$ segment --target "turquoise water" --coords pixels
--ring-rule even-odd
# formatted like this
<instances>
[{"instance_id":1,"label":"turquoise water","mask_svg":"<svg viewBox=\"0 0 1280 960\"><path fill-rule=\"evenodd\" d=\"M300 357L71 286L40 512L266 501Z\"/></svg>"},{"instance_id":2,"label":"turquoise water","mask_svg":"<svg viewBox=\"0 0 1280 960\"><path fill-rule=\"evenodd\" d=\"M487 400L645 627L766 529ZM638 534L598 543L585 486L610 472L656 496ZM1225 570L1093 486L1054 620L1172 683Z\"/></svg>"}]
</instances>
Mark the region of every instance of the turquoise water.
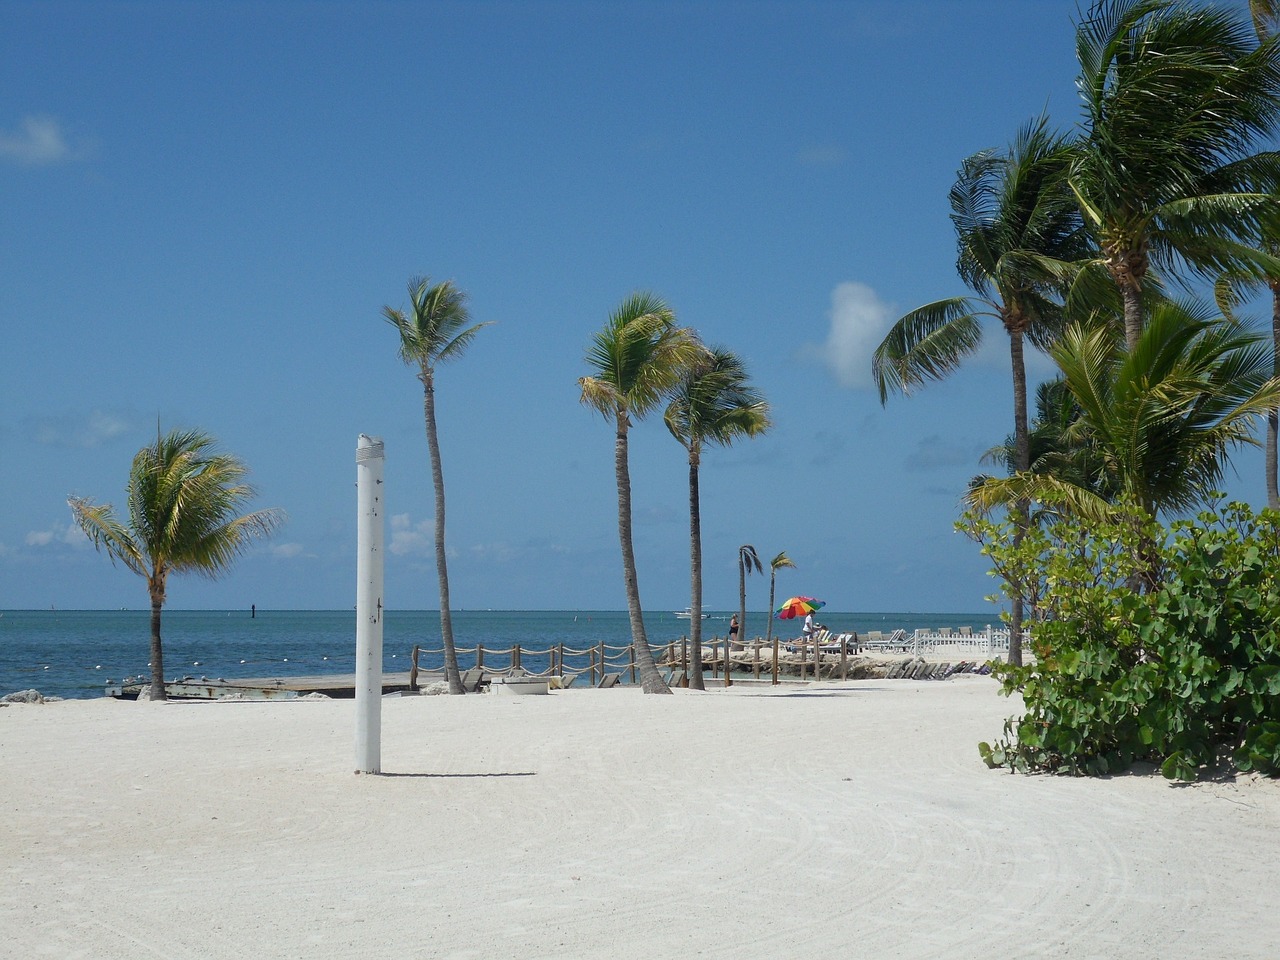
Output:
<instances>
[{"instance_id":1,"label":"turquoise water","mask_svg":"<svg viewBox=\"0 0 1280 960\"><path fill-rule=\"evenodd\" d=\"M247 611L170 611L163 613L162 630L167 677L232 678L354 673L355 611L259 611L252 619ZM44 695L77 698L100 697L107 684L148 674L150 615L148 611L0 611L0 694L34 688ZM474 659L463 651L481 644L489 651L519 646L542 651L560 644L578 651L602 643L622 647L631 641L626 611L458 611L453 614L454 635L463 669ZM986 612L964 614L848 613L821 611L817 619L836 632L970 626L977 628L999 620L993 607ZM439 614L435 611L388 611L384 624L384 671L407 672L411 647L440 648ZM645 614L646 631L655 646L687 636L689 623L664 610ZM704 639L726 635L729 611L714 611L703 627ZM764 634L763 614L748 613L747 632L752 636ZM795 636L797 623L775 621L774 634ZM526 656L522 665L535 671L546 667L546 659ZM422 670L439 669L439 658L422 657ZM505 665L505 656L486 652L486 664Z\"/></svg>"}]
</instances>

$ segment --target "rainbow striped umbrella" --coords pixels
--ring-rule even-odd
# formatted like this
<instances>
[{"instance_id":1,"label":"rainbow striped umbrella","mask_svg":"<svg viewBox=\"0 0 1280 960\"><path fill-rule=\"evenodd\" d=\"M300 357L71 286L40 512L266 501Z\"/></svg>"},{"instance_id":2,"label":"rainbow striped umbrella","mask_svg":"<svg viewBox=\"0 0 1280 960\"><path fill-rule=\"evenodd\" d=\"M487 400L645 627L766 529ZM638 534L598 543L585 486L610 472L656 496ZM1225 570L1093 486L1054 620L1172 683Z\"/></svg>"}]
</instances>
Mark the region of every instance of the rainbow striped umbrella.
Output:
<instances>
[{"instance_id":1,"label":"rainbow striped umbrella","mask_svg":"<svg viewBox=\"0 0 1280 960\"><path fill-rule=\"evenodd\" d=\"M787 600L776 608L776 618L781 619L794 619L806 616L825 606L825 602L814 598L802 596L795 596Z\"/></svg>"}]
</instances>

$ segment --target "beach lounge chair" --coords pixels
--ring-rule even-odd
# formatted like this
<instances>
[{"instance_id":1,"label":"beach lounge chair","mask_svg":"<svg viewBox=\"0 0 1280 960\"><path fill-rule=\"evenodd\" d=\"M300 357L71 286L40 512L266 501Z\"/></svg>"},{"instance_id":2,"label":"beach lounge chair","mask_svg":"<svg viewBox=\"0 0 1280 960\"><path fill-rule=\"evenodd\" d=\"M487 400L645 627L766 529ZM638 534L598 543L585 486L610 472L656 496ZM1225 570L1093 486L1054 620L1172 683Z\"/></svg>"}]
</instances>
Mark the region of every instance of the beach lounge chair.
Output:
<instances>
[{"instance_id":1,"label":"beach lounge chair","mask_svg":"<svg viewBox=\"0 0 1280 960\"><path fill-rule=\"evenodd\" d=\"M482 668L472 668L465 671L461 674L461 681L464 691L470 693L478 691L483 680L484 672Z\"/></svg>"},{"instance_id":2,"label":"beach lounge chair","mask_svg":"<svg viewBox=\"0 0 1280 960\"><path fill-rule=\"evenodd\" d=\"M619 685L621 680L621 673L605 673L597 686L599 689L606 689Z\"/></svg>"}]
</instances>

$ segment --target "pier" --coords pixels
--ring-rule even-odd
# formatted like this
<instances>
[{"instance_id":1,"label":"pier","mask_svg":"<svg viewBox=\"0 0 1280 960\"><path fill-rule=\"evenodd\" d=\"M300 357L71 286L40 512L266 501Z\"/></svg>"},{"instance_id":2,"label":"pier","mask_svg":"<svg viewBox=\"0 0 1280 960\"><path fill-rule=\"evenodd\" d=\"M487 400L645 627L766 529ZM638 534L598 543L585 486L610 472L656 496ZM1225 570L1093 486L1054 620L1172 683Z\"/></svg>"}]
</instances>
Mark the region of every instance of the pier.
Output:
<instances>
[{"instance_id":1,"label":"pier","mask_svg":"<svg viewBox=\"0 0 1280 960\"><path fill-rule=\"evenodd\" d=\"M821 630L810 643L775 638L768 644L761 638L731 644L727 638L710 638L702 643L703 682L727 685L743 680L772 683L881 678L931 679L974 670L1007 652L1008 633L988 627L984 630L932 630L832 634ZM579 649L560 644L543 648L477 646L456 649L467 692L482 690L495 678L516 676L547 677L555 688L635 684L638 679L633 648L602 643ZM354 698L356 682L355 674L333 674L239 678L178 677L166 682L166 695L173 699L218 699L263 700L294 699L313 694L334 698ZM412 647L409 671L382 674L382 695L417 694L423 687L443 680L442 669L419 669L424 658L433 663L443 660L443 648ZM651 646L664 678L671 686L688 686L693 667L687 637ZM136 700L150 681L140 680L106 687L106 696Z\"/></svg>"}]
</instances>

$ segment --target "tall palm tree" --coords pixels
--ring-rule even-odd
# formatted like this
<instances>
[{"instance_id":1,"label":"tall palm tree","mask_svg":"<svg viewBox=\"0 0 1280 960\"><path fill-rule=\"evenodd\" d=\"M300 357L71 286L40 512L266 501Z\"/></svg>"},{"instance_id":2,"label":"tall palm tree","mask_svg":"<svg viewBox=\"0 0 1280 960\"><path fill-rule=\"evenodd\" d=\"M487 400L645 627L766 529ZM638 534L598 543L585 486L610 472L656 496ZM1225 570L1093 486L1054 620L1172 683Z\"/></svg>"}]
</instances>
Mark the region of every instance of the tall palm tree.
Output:
<instances>
[{"instance_id":1,"label":"tall palm tree","mask_svg":"<svg viewBox=\"0 0 1280 960\"><path fill-rule=\"evenodd\" d=\"M674 313L661 299L650 293L636 293L624 300L611 314L602 330L595 334L585 356L592 373L579 379L582 403L615 423L615 468L618 496L618 527L634 654L644 693L670 693L654 660L644 627L632 538L631 488L628 458L628 433L633 421L654 410L705 350L691 330L676 327Z\"/></svg>"},{"instance_id":2,"label":"tall palm tree","mask_svg":"<svg viewBox=\"0 0 1280 960\"><path fill-rule=\"evenodd\" d=\"M1271 294L1271 325L1273 352L1273 374L1280 378L1280 272L1264 267L1260 270L1234 270L1223 276L1217 286L1219 308L1229 315L1239 303L1243 291L1262 287ZM1277 473L1280 456L1280 410L1273 408L1267 415L1265 462L1265 486L1269 508L1280 509L1280 478ZM1280 28L1280 3L1275 0L1250 0L1249 7L1259 41L1265 43L1275 36ZM1255 241L1262 251L1274 257L1280 257L1280 227L1271 219L1262 220L1262 231Z\"/></svg>"},{"instance_id":3,"label":"tall palm tree","mask_svg":"<svg viewBox=\"0 0 1280 960\"><path fill-rule=\"evenodd\" d=\"M146 580L151 604L150 640L151 698L165 700L161 617L169 574L195 573L213 579L228 571L232 563L257 537L265 537L283 521L283 512L273 509L239 513L256 492L245 480L249 469L233 455L215 452L215 440L203 432L172 430L138 452L133 459L126 487L128 521L118 519L112 506L77 497L68 498L75 520L96 547Z\"/></svg>"},{"instance_id":4,"label":"tall palm tree","mask_svg":"<svg viewBox=\"0 0 1280 960\"><path fill-rule=\"evenodd\" d=\"M1154 517L1162 513L1182 513L1197 506L1221 483L1231 450L1256 443L1251 432L1255 421L1280 399L1280 381L1272 377L1270 351L1263 340L1231 322L1213 319L1205 310L1190 305L1167 302L1153 309L1136 347L1129 351L1104 328L1071 328L1052 352L1080 414L1066 433L1072 443L1088 445L1100 468L1090 475L1098 482L1085 486L1078 478L1047 474L1021 473L1009 478L991 478L970 492L970 501L982 509L1024 498L1055 499L1084 517L1108 518L1112 500L1126 495Z\"/></svg>"},{"instance_id":5,"label":"tall palm tree","mask_svg":"<svg viewBox=\"0 0 1280 960\"><path fill-rule=\"evenodd\" d=\"M1280 48L1272 39L1257 45L1246 18L1221 7L1176 0L1097 0L1077 29L1076 48L1080 69L1077 85L1085 110L1084 136L1069 178L1086 223L1098 239L1104 262L1123 300L1125 341L1134 350L1144 324L1143 284L1151 266L1172 272L1178 263L1203 276L1215 276L1240 261L1272 265L1275 259L1242 243L1280 203L1269 188L1277 180L1277 154L1255 152L1280 124Z\"/></svg>"},{"instance_id":6,"label":"tall palm tree","mask_svg":"<svg viewBox=\"0 0 1280 960\"><path fill-rule=\"evenodd\" d=\"M398 355L403 362L417 369L423 392L424 419L430 457L434 492L434 535L446 677L451 694L464 694L453 637L445 542L445 493L436 421L434 380L437 366L462 355L485 323L472 324L466 304L466 295L449 281L432 284L428 278L415 278L409 282L410 315L390 306L383 307L383 316L396 330L399 336Z\"/></svg>"},{"instance_id":7,"label":"tall palm tree","mask_svg":"<svg viewBox=\"0 0 1280 960\"><path fill-rule=\"evenodd\" d=\"M1025 469L1029 463L1025 342L1045 350L1062 330L1062 308L1058 300L1078 271L1078 264L1090 255L1090 246L1065 180L1073 155L1070 141L1051 132L1043 118L1023 126L1006 152L984 151L965 159L950 193L951 216L957 235L959 276L975 295L954 297L922 306L897 320L873 355L873 372L883 404L892 390L907 393L926 382L946 378L980 346L983 317L996 318L1009 338L1013 388L1016 469ZM1021 663L1021 611L1015 601L1012 618L1009 662ZM1014 507L1025 517L1024 505Z\"/></svg>"},{"instance_id":8,"label":"tall palm tree","mask_svg":"<svg viewBox=\"0 0 1280 960\"><path fill-rule=\"evenodd\" d=\"M691 574L690 629L691 662L696 665L691 682L695 689L705 689L702 673L701 620L703 590L699 479L702 450L706 443L729 447L738 438L758 436L769 427L768 404L751 386L743 363L736 355L720 348L710 348L678 384L663 418L673 437L684 447L688 455L689 475Z\"/></svg>"},{"instance_id":9,"label":"tall palm tree","mask_svg":"<svg viewBox=\"0 0 1280 960\"><path fill-rule=\"evenodd\" d=\"M776 577L778 569L789 568L795 568L796 565L785 552L781 551L770 562L770 595L768 613L768 622L766 638L766 643L771 645L772 637L772 623L774 612Z\"/></svg>"},{"instance_id":10,"label":"tall palm tree","mask_svg":"<svg viewBox=\"0 0 1280 960\"><path fill-rule=\"evenodd\" d=\"M740 601L738 621L739 625L739 638L745 641L747 636L745 616L746 612L746 599L745 588L746 576L753 572L763 574L763 566L754 546L748 544L740 546L738 553L739 587L739 597Z\"/></svg>"}]
</instances>

